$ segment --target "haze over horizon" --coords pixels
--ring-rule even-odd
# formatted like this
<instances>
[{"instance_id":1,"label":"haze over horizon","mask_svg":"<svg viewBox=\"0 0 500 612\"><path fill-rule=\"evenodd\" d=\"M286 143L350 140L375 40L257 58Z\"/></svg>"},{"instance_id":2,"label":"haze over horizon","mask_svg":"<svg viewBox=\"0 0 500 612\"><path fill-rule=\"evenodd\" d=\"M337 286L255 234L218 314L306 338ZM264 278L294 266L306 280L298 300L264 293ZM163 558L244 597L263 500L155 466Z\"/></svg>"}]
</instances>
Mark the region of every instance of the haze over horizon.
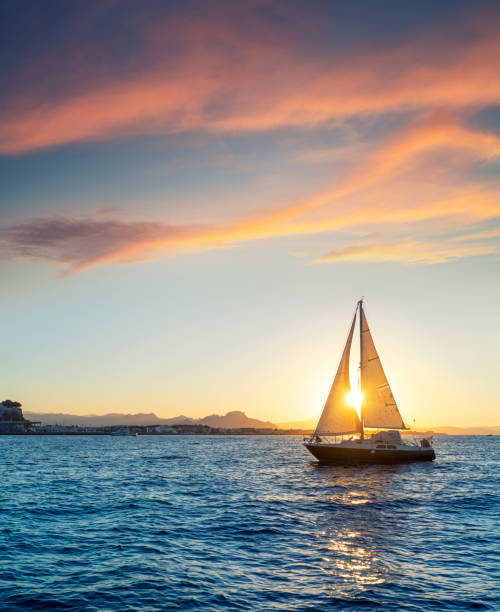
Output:
<instances>
[{"instance_id":1,"label":"haze over horizon","mask_svg":"<svg viewBox=\"0 0 500 612\"><path fill-rule=\"evenodd\" d=\"M224 415L212 414L195 417L187 417L183 415L160 417L154 413L109 413L76 415L69 413L39 412L24 411L24 416L29 420L39 421L43 424L73 425L84 426L129 425L179 424L179 423L208 425L212 427L230 428L255 428L304 429L315 429L318 419L312 418L301 421L281 422L276 423L255 419L250 415L240 411L230 411ZM451 425L442 424L434 427L435 431L442 433L500 434L500 425L458 427ZM419 425L407 423L408 430L425 431L430 429L424 424Z\"/></svg>"},{"instance_id":2,"label":"haze over horizon","mask_svg":"<svg viewBox=\"0 0 500 612\"><path fill-rule=\"evenodd\" d=\"M280 423L319 417L335 373L356 302L362 295L375 341L404 420L417 427L498 425L499 406L498 345L500 210L500 10L494 2L353 3L311 2L62 2L4 2L0 8L0 50L7 66L0 77L0 269L2 277L1 395L22 402L24 411L87 414L153 412L162 417L198 417L240 409L253 418Z\"/></svg>"}]
</instances>

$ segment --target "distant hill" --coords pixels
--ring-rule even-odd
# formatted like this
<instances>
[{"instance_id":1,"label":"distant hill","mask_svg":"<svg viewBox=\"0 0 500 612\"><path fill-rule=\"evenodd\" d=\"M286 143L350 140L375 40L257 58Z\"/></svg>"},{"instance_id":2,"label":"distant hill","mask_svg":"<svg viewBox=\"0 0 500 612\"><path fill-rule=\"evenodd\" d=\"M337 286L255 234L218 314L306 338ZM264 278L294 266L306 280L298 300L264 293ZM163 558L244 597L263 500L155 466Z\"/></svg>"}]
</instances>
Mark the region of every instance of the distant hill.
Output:
<instances>
[{"instance_id":1,"label":"distant hill","mask_svg":"<svg viewBox=\"0 0 500 612\"><path fill-rule=\"evenodd\" d=\"M39 413L24 411L25 418L34 421L40 421L46 424L90 426L125 425L141 425L164 424L194 423L194 420L181 415L177 417L166 419L159 418L153 413L138 413L134 414L112 413L101 415L75 415L64 413Z\"/></svg>"},{"instance_id":2,"label":"distant hill","mask_svg":"<svg viewBox=\"0 0 500 612\"><path fill-rule=\"evenodd\" d=\"M161 424L165 425L186 424L198 424L229 429L245 428L266 429L279 429L312 430L316 427L317 419L310 419L299 421L274 423L251 418L241 411L231 411L223 415L214 414L198 419L189 418L183 415L169 418L162 418L153 413L137 413L133 414L117 413L111 413L103 415L73 415L65 413L39 413L24 411L24 418L33 421L39 421L48 424L91 426L132 425L150 425ZM437 427L419 427L419 432L429 434L438 433L453 435L500 435L500 426L468 427L441 426Z\"/></svg>"},{"instance_id":3,"label":"distant hill","mask_svg":"<svg viewBox=\"0 0 500 612\"><path fill-rule=\"evenodd\" d=\"M441 426L436 427L431 428L434 432L439 433L446 433L450 435L500 435L500 426L467 427Z\"/></svg>"},{"instance_id":4,"label":"distant hill","mask_svg":"<svg viewBox=\"0 0 500 612\"><path fill-rule=\"evenodd\" d=\"M39 413L24 411L25 418L32 421L40 421L46 424L89 426L128 425L149 425L162 424L166 425L185 424L198 424L224 428L254 428L261 429L276 428L276 424L247 417L245 413L240 411L229 412L225 415L218 415L214 414L200 419L193 419L182 415L171 418L161 418L153 413L139 413L133 414L111 413L103 415L74 415L63 413Z\"/></svg>"},{"instance_id":5,"label":"distant hill","mask_svg":"<svg viewBox=\"0 0 500 612\"><path fill-rule=\"evenodd\" d=\"M232 411L223 416L214 414L198 420L196 422L203 425L207 425L211 427L232 428L255 428L259 429L268 428L274 429L278 426L268 421L262 421L248 417L247 417L245 413L240 411Z\"/></svg>"},{"instance_id":6,"label":"distant hill","mask_svg":"<svg viewBox=\"0 0 500 612\"><path fill-rule=\"evenodd\" d=\"M314 419L309 419L301 421L285 422L281 422L277 424L277 427L281 429L291 429L310 430L314 430L316 427L318 421L318 417Z\"/></svg>"}]
</instances>

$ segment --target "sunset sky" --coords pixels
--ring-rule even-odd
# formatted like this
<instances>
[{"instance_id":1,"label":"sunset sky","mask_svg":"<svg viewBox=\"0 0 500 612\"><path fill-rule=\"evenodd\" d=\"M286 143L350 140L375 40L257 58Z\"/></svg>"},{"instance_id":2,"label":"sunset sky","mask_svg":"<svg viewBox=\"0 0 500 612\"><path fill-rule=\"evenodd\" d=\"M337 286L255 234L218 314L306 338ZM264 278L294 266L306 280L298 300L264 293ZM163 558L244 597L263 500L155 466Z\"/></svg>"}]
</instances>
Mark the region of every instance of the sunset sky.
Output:
<instances>
[{"instance_id":1,"label":"sunset sky","mask_svg":"<svg viewBox=\"0 0 500 612\"><path fill-rule=\"evenodd\" d=\"M365 295L366 314L404 420L415 425L500 425L499 311L500 307L500 10L497 2L285 1L225 2L96 0L87 2L3 0L0 9L0 151L1 397L22 401L25 410L75 413L140 412L197 417L236 410L273 422L301 420L319 416L333 378L357 299Z\"/></svg>"}]
</instances>

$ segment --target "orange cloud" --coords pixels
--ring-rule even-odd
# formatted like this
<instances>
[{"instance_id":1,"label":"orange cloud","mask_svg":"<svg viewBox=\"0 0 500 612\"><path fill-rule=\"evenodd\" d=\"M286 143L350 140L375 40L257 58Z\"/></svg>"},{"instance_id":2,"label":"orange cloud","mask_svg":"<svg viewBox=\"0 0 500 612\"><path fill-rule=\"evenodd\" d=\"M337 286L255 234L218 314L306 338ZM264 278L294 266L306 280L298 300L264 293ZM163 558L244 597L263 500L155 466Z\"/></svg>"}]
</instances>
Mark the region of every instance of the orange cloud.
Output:
<instances>
[{"instance_id":1,"label":"orange cloud","mask_svg":"<svg viewBox=\"0 0 500 612\"><path fill-rule=\"evenodd\" d=\"M394 203L395 191L395 180L400 174L415 175L412 179L422 183L422 167L414 164L415 157L440 149L457 151L468 159L484 160L500 156L500 137L488 132L471 130L459 124L454 118L438 112L404 129L398 134L352 167L336 185L320 191L293 205L266 212L262 211L252 219L231 227L231 232L255 233L252 237L266 237L269 229L274 236L279 227L285 228L283 233L302 233L333 230L363 222L378 220L395 221L413 220L460 213L465 213L478 218L497 214L500 209L496 195L491 197L482 188L460 185L460 194L455 195L456 185L447 186L446 195L435 196L433 185L430 194L426 194L427 201L421 201L409 208L398 202ZM324 207L335 209L335 217L310 221L304 220L294 226L289 225L291 220ZM372 190L378 185L379 193L371 191L363 197L357 197L356 203L347 199L366 190ZM379 187L385 183L390 183L385 191Z\"/></svg>"},{"instance_id":2,"label":"orange cloud","mask_svg":"<svg viewBox=\"0 0 500 612\"><path fill-rule=\"evenodd\" d=\"M101 216L90 219L61 219L37 220L0 230L0 254L4 257L28 257L56 261L65 265L70 272L76 272L95 265L135 261L198 249L215 249L250 240L355 229L365 231L383 224L386 235L393 228L396 233L402 225L432 222L434 230L441 228L441 233L459 220L470 223L500 216L500 201L498 189L471 181L463 172L462 165L471 161L489 159L500 154L500 139L494 134L470 129L460 124L452 117L433 114L424 120L407 127L361 159L335 185L291 206L257 210L253 214L231 222L206 225L171 225L149 222L128 223ZM491 245L478 244L474 245L437 247L432 241L400 241L394 239L381 245L356 245L323 257L320 262L368 257L377 260L396 258L406 261L430 262L494 251ZM434 178L428 157L440 152L445 155L451 151L453 159L446 164L448 174ZM475 235L477 239L492 237Z\"/></svg>"},{"instance_id":3,"label":"orange cloud","mask_svg":"<svg viewBox=\"0 0 500 612\"><path fill-rule=\"evenodd\" d=\"M350 245L342 249L331 252L315 260L316 263L322 263L346 261L385 262L423 263L428 264L442 263L464 257L498 253L499 249L494 245L471 245L458 247L450 244L441 246L427 242L420 242L412 240L406 240L401 242L391 243L383 243L367 245Z\"/></svg>"},{"instance_id":4,"label":"orange cloud","mask_svg":"<svg viewBox=\"0 0 500 612\"><path fill-rule=\"evenodd\" d=\"M485 21L469 25L469 35L458 42L447 32L431 33L388 50L376 50L341 61L327 54L320 56L311 54L289 34L254 19L246 30L236 29L223 20L219 23L187 21L159 24L149 36L154 60L147 68L94 87L89 83L82 92L80 85L54 99L42 99L26 85L20 92L11 92L9 108L0 117L0 153L13 154L71 142L114 138L129 134L170 133L192 130L227 131L268 130L283 126L309 127L322 122L360 115L438 108L462 109L482 107L500 102L500 41L497 30Z\"/></svg>"},{"instance_id":5,"label":"orange cloud","mask_svg":"<svg viewBox=\"0 0 500 612\"><path fill-rule=\"evenodd\" d=\"M487 230L476 232L466 233L462 235L457 236L452 239L455 241L460 241L483 240L487 240L491 239L500 238L500 229L496 228L498 229Z\"/></svg>"}]
</instances>

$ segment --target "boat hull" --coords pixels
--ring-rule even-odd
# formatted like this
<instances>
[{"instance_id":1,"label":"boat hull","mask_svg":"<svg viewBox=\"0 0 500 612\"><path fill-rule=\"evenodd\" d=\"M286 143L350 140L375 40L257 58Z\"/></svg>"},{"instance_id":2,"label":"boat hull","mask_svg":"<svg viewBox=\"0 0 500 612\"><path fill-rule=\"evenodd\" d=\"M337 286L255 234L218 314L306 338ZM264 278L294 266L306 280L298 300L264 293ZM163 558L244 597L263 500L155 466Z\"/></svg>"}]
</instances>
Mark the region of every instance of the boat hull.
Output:
<instances>
[{"instance_id":1,"label":"boat hull","mask_svg":"<svg viewBox=\"0 0 500 612\"><path fill-rule=\"evenodd\" d=\"M314 457L318 460L320 464L331 465L345 464L343 465L368 463L383 464L405 463L417 461L431 461L435 459L435 451L431 448L413 447L393 449L356 448L339 445L334 445L307 443L304 445Z\"/></svg>"}]
</instances>

